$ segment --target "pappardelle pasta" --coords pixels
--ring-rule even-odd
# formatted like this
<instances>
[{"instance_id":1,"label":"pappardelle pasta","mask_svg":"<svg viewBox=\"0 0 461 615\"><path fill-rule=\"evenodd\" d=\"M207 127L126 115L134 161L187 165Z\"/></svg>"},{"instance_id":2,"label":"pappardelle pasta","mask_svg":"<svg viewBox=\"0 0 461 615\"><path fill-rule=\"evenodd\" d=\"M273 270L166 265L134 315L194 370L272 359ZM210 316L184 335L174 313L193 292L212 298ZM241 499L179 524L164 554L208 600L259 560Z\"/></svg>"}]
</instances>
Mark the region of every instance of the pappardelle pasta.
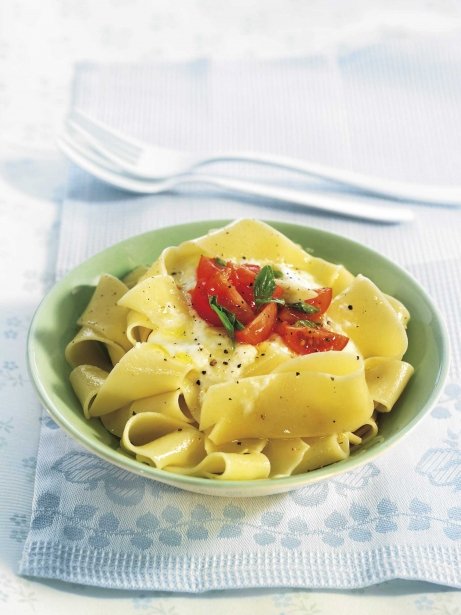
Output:
<instances>
[{"instance_id":1,"label":"pappardelle pasta","mask_svg":"<svg viewBox=\"0 0 461 615\"><path fill-rule=\"evenodd\" d=\"M99 418L106 429L120 439L120 452L164 471L219 480L250 480L282 477L306 472L347 458L352 448L361 445L378 434L380 413L391 411L413 373L413 366L402 360L408 345L406 327L410 314L398 300L383 293L370 279L312 255L266 223L244 218L189 242L165 249L151 266L137 268L121 280L107 274L101 276L89 304L77 322L80 330L66 347L66 359L72 367L70 381L87 419Z\"/></svg>"}]
</instances>

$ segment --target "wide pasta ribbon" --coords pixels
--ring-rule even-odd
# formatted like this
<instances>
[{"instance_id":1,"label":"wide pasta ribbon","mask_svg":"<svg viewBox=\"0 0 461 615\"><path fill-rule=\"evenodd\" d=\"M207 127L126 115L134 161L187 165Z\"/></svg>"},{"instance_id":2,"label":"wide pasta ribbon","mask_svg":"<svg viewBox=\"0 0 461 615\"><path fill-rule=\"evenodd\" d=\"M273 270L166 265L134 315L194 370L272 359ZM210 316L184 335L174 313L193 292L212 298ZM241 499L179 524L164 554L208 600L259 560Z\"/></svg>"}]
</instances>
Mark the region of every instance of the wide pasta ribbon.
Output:
<instances>
[{"instance_id":1,"label":"wide pasta ribbon","mask_svg":"<svg viewBox=\"0 0 461 615\"><path fill-rule=\"evenodd\" d=\"M210 387L203 398L200 426L201 431L211 428L209 438L217 444L235 439L256 437L269 438L315 437L343 431L354 431L370 417L373 411L373 402L366 383L364 365L361 358L351 353L333 352L312 354L290 360L282 364L269 375L246 378L236 382L224 383Z\"/></svg>"},{"instance_id":2,"label":"wide pasta ribbon","mask_svg":"<svg viewBox=\"0 0 461 615\"><path fill-rule=\"evenodd\" d=\"M408 340L401 313L395 309L381 290L370 280L362 275L358 275L350 286L334 298L328 310L328 315L334 323L338 323L344 332L354 343L364 358L375 356L391 357L401 359L407 350Z\"/></svg>"},{"instance_id":3,"label":"wide pasta ribbon","mask_svg":"<svg viewBox=\"0 0 461 615\"><path fill-rule=\"evenodd\" d=\"M131 401L179 389L187 373L191 368L191 363L169 356L155 345L146 343L139 344L126 353L107 376L98 391L88 411L90 416L100 416L121 408ZM78 371L71 379L75 390L78 390Z\"/></svg>"},{"instance_id":4,"label":"wide pasta ribbon","mask_svg":"<svg viewBox=\"0 0 461 615\"><path fill-rule=\"evenodd\" d=\"M173 278L167 275L158 275L145 278L120 298L118 302L119 306L130 309L145 316L154 328L176 329L187 326L190 319L190 314L183 295L176 285Z\"/></svg>"},{"instance_id":5,"label":"wide pasta ribbon","mask_svg":"<svg viewBox=\"0 0 461 615\"><path fill-rule=\"evenodd\" d=\"M351 283L354 277L345 267L308 254L304 249L270 226L260 221L251 219L240 219L221 229L217 229L200 238L186 242L177 247L166 248L145 274L144 278L155 275L174 275L183 280L193 277L200 255L247 262L255 261L277 263L286 263L317 278L319 286L332 286L334 295L341 291Z\"/></svg>"},{"instance_id":6,"label":"wide pasta ribbon","mask_svg":"<svg viewBox=\"0 0 461 615\"><path fill-rule=\"evenodd\" d=\"M198 465L190 467L166 466L164 469L171 472L193 476L223 480L254 480L268 478L270 473L270 463L268 458L264 454L256 452L251 452L242 454L238 453L214 452L207 455Z\"/></svg>"},{"instance_id":7,"label":"wide pasta ribbon","mask_svg":"<svg viewBox=\"0 0 461 615\"><path fill-rule=\"evenodd\" d=\"M155 412L144 412L131 417L125 426L121 442L123 449L134 454L139 460L159 468L163 468L169 465L192 467L201 461L206 455L204 445L205 436L200 431L183 421Z\"/></svg>"},{"instance_id":8,"label":"wide pasta ribbon","mask_svg":"<svg viewBox=\"0 0 461 615\"><path fill-rule=\"evenodd\" d=\"M87 307L76 323L81 327L77 334L66 347L65 356L68 363L73 367L84 364L97 366L108 371L112 365L116 364L130 347L131 343L126 334L126 321L128 309L117 304L119 299L129 290L125 284L110 274L103 274L100 279Z\"/></svg>"},{"instance_id":9,"label":"wide pasta ribbon","mask_svg":"<svg viewBox=\"0 0 461 615\"><path fill-rule=\"evenodd\" d=\"M380 412L389 412L397 401L402 393L408 382L414 372L414 368L409 363L388 357L370 357L365 360L365 374L370 393L375 403L376 410Z\"/></svg>"},{"instance_id":10,"label":"wide pasta ribbon","mask_svg":"<svg viewBox=\"0 0 461 615\"><path fill-rule=\"evenodd\" d=\"M88 327L116 343L126 350L132 347L126 335L126 323L127 309L118 304L118 300L125 295L128 289L125 284L113 276L108 274L103 274L100 278L98 284L90 301L87 307L76 323L83 327Z\"/></svg>"}]
</instances>

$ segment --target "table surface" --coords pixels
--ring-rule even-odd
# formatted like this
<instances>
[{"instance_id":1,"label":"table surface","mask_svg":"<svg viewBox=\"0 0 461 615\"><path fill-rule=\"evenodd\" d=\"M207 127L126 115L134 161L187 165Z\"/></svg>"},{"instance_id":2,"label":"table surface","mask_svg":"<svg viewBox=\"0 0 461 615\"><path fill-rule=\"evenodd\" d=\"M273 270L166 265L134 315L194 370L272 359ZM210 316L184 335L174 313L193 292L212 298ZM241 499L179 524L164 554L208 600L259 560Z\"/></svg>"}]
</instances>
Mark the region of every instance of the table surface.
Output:
<instances>
[{"instance_id":1,"label":"table surface","mask_svg":"<svg viewBox=\"0 0 461 615\"><path fill-rule=\"evenodd\" d=\"M230 6L221 0L171 0L166 4L139 0L71 0L31 2L24 0L7 0L1 5L0 13L0 132L3 144L0 148L0 271L2 290L0 305L0 452L5 461L0 468L0 609L4 615L34 613L99 613L103 605L115 615L201 613L218 607L222 615L238 610L242 613L294 614L349 613L435 613L451 615L461 614L461 594L451 589L418 582L396 581L354 591L263 590L186 595L161 593L117 592L58 583L34 581L17 577L16 569L26 531L31 502L39 427L38 405L28 377L24 353L28 326L35 307L53 282L59 225L60 202L64 193L66 163L53 144L68 103L73 66L76 61L116 62L190 59L198 57L242 58L247 57L296 56L377 41L384 36L402 36L409 32L442 32L461 27L461 10L455 1L426 2L406 0L404 8L398 0L366 2L352 1L345 12L344 3L331 1L267 0L264 4L236 2ZM12 486L7 471L10 463L22 467L22 480Z\"/></svg>"}]
</instances>

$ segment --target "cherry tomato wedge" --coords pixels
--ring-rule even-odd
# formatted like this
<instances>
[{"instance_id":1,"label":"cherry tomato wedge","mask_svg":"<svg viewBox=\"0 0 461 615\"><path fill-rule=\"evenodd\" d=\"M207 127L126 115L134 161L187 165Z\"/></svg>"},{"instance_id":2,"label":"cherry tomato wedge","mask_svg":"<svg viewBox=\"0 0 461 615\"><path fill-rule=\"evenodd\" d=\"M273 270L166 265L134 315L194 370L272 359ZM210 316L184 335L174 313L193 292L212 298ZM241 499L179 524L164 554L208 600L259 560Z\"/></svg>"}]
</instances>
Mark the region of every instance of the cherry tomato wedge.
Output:
<instances>
[{"instance_id":1,"label":"cherry tomato wedge","mask_svg":"<svg viewBox=\"0 0 461 615\"><path fill-rule=\"evenodd\" d=\"M204 284L204 289L209 296L216 296L218 303L233 313L234 313L238 320L245 325L249 323L254 317L254 313L250 306L234 286L230 280L229 272L225 269L222 269L212 275Z\"/></svg>"},{"instance_id":2,"label":"cherry tomato wedge","mask_svg":"<svg viewBox=\"0 0 461 615\"><path fill-rule=\"evenodd\" d=\"M230 274L230 279L238 291L251 307L254 311L255 308L254 295L253 289L254 281L259 270L254 269L258 266L252 268L245 266L236 266L230 263L227 266Z\"/></svg>"},{"instance_id":3,"label":"cherry tomato wedge","mask_svg":"<svg viewBox=\"0 0 461 615\"><path fill-rule=\"evenodd\" d=\"M196 274L197 278L197 283L202 283L207 280L215 273L223 269L223 267L217 264L216 259L209 258L205 256L201 255L197 268Z\"/></svg>"},{"instance_id":4,"label":"cherry tomato wedge","mask_svg":"<svg viewBox=\"0 0 461 615\"><path fill-rule=\"evenodd\" d=\"M247 264L241 265L235 265L231 263L228 263L228 267L230 272L230 277L231 281L253 310L257 309L254 296L254 284L257 276L261 269L258 265ZM276 286L272 296L275 298L281 298L283 294L283 290L280 286Z\"/></svg>"},{"instance_id":5,"label":"cherry tomato wedge","mask_svg":"<svg viewBox=\"0 0 461 615\"><path fill-rule=\"evenodd\" d=\"M254 317L254 313L246 298L242 296L232 283L230 279L231 269L227 264L223 265L219 264L216 259L210 258L202 255L197 266L197 280L196 287L190 292L192 305L199 315L210 324L217 326L223 326L217 314L211 308L209 304L209 298L214 295L220 305L233 312L239 321L245 324L249 323ZM253 279L256 274L252 272L248 271L249 274Z\"/></svg>"},{"instance_id":6,"label":"cherry tomato wedge","mask_svg":"<svg viewBox=\"0 0 461 615\"><path fill-rule=\"evenodd\" d=\"M307 299L305 302L315 307L319 310L315 315L322 315L328 308L331 302L332 298L332 288L328 287L316 289L317 295L314 297Z\"/></svg>"},{"instance_id":7,"label":"cherry tomato wedge","mask_svg":"<svg viewBox=\"0 0 461 615\"><path fill-rule=\"evenodd\" d=\"M202 285L198 285L190 292L192 307L196 310L200 317L213 326L223 326L217 314L209 305L209 299L206 291Z\"/></svg>"},{"instance_id":8,"label":"cherry tomato wedge","mask_svg":"<svg viewBox=\"0 0 461 615\"><path fill-rule=\"evenodd\" d=\"M300 320L306 319L315 322L320 321L323 315L330 305L332 296L332 288L322 288L317 290L317 296L305 300L304 303L308 304L316 308L318 311L311 313L307 313L287 306L281 309L279 315L279 319L290 324L293 324Z\"/></svg>"},{"instance_id":9,"label":"cherry tomato wedge","mask_svg":"<svg viewBox=\"0 0 461 615\"><path fill-rule=\"evenodd\" d=\"M329 330L322 327L316 327L294 326L284 322L280 322L277 326L276 331L282 338L284 342L290 349L299 354L307 354L315 352L321 352L333 350L342 350L348 342L349 338L341 334Z\"/></svg>"},{"instance_id":10,"label":"cherry tomato wedge","mask_svg":"<svg viewBox=\"0 0 461 615\"><path fill-rule=\"evenodd\" d=\"M285 322L289 324L293 324L300 320L307 319L312 320L312 315L304 313L300 311L288 307L284 307L280 309L279 315L279 319L281 322Z\"/></svg>"},{"instance_id":11,"label":"cherry tomato wedge","mask_svg":"<svg viewBox=\"0 0 461 615\"><path fill-rule=\"evenodd\" d=\"M244 329L235 332L235 338L237 342L251 344L255 345L267 339L274 329L277 316L277 305L274 303L267 303L259 313Z\"/></svg>"}]
</instances>

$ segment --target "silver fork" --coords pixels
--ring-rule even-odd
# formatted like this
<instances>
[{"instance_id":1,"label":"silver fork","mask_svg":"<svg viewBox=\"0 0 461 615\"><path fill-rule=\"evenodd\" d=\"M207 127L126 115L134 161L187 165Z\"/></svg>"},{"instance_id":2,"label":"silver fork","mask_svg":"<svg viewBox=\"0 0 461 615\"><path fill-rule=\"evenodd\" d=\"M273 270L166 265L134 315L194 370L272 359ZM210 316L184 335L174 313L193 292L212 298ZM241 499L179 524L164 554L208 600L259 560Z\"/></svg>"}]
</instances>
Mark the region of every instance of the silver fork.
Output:
<instances>
[{"instance_id":1,"label":"silver fork","mask_svg":"<svg viewBox=\"0 0 461 615\"><path fill-rule=\"evenodd\" d=\"M413 212L408 208L397 207L388 201L378 198L337 193L326 193L309 190L301 191L228 177L191 173L160 180L147 180L127 175L99 152L93 149L84 141L67 129L63 132L58 140L58 144L63 153L76 164L91 174L105 182L127 191L143 194L157 194L173 190L181 185L194 184L213 186L236 194L262 197L273 201L289 203L304 206L312 210L328 211L343 216L385 223L407 222L413 219Z\"/></svg>"},{"instance_id":2,"label":"silver fork","mask_svg":"<svg viewBox=\"0 0 461 615\"><path fill-rule=\"evenodd\" d=\"M247 151L237 151L196 154L151 145L129 137L101 121L91 117L79 109L74 109L67 119L67 125L82 137L94 148L124 171L135 177L148 180L164 179L179 175L187 174L204 165L225 161L243 161L276 167L322 179L369 193L394 199L414 202L451 205L456 206L461 205L461 186L445 186L414 184L371 176L348 170L330 167L310 162L287 157Z\"/></svg>"}]
</instances>

